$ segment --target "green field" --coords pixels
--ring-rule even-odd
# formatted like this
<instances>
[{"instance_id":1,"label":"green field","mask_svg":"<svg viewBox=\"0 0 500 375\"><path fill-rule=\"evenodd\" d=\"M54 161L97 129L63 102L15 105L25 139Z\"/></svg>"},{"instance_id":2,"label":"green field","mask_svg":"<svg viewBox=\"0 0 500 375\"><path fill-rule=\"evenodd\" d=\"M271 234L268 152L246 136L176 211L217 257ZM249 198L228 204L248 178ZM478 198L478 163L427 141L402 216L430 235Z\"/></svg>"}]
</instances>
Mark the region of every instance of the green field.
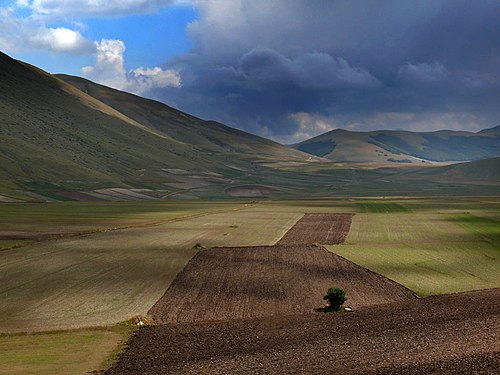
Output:
<instances>
[{"instance_id":1,"label":"green field","mask_svg":"<svg viewBox=\"0 0 500 375\"><path fill-rule=\"evenodd\" d=\"M305 212L355 212L353 223L345 244L328 247L334 252L372 270L399 282L422 296L486 288L500 287L500 198L422 199L349 199L270 201L257 203L155 202L101 203L0 204L0 233L19 231L42 233L55 232L63 236L57 239L14 242L10 240L1 240L0 264L0 374L84 374L105 365L128 331L116 324L137 315L144 315L166 290L176 275L197 251L193 246L245 246L274 244ZM64 330L46 333L40 331Z\"/></svg>"},{"instance_id":2,"label":"green field","mask_svg":"<svg viewBox=\"0 0 500 375\"><path fill-rule=\"evenodd\" d=\"M489 243L498 249L500 249L500 227L499 220L493 219L486 217L479 217L467 213L465 214L457 214L449 216L447 219L452 222L460 226L469 232Z\"/></svg>"},{"instance_id":3,"label":"green field","mask_svg":"<svg viewBox=\"0 0 500 375\"><path fill-rule=\"evenodd\" d=\"M500 213L499 201L492 199L487 205L480 200L455 199L455 201L441 200L411 200L376 206L359 203L357 208L361 211L355 215L351 230L344 245L329 247L331 251L367 268L384 275L406 286L421 296L449 293L487 288L500 287L500 254L499 239L500 221L493 218Z\"/></svg>"}]
</instances>

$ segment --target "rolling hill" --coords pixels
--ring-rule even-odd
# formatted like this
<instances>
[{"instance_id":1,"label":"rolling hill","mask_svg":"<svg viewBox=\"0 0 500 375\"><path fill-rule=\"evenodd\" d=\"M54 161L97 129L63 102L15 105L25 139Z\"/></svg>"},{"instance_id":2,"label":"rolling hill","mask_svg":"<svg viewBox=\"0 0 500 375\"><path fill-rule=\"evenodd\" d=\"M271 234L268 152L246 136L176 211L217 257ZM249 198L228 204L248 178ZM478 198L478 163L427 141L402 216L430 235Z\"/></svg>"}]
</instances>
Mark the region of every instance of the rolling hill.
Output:
<instances>
[{"instance_id":1,"label":"rolling hill","mask_svg":"<svg viewBox=\"0 0 500 375\"><path fill-rule=\"evenodd\" d=\"M50 74L0 53L0 202L67 200L104 200L111 201L167 198L190 199L218 199L230 197L263 198L396 195L458 195L499 194L498 173L499 158L437 168L422 160L472 159L499 153L500 126L477 133L457 132L416 133L384 131L365 133L336 130L295 146L299 150L211 121L205 121L158 102L109 88L78 77Z\"/></svg>"},{"instance_id":2,"label":"rolling hill","mask_svg":"<svg viewBox=\"0 0 500 375\"><path fill-rule=\"evenodd\" d=\"M331 131L291 146L305 152L339 162L384 163L419 163L423 161L446 162L469 161L489 158L500 156L500 126L475 133L463 131L452 131L446 130L430 132L390 131L355 132L339 129Z\"/></svg>"},{"instance_id":3,"label":"rolling hill","mask_svg":"<svg viewBox=\"0 0 500 375\"><path fill-rule=\"evenodd\" d=\"M213 185L225 186L249 171L258 174L261 168L258 163L270 161L300 161L308 159L308 155L273 142L217 123L200 120L157 102L107 88L76 77L63 76L70 83L30 65L15 60L4 54L0 54L0 191L11 191L10 197L41 194L46 197L62 191L84 191L111 188L150 188L156 190L166 190L161 194Z\"/></svg>"}]
</instances>

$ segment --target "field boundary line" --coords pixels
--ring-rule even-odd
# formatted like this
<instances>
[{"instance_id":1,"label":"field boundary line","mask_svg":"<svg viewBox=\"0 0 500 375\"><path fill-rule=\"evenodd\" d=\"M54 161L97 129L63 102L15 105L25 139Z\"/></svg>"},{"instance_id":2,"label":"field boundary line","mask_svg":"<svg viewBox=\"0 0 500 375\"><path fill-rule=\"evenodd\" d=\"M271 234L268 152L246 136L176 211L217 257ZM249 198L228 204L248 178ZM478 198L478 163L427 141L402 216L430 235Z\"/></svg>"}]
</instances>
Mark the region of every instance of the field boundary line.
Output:
<instances>
[{"instance_id":1,"label":"field boundary line","mask_svg":"<svg viewBox=\"0 0 500 375\"><path fill-rule=\"evenodd\" d=\"M369 273L377 275L387 279L388 280L392 283L396 284L410 292L414 297L418 299L423 299L428 297L422 297L420 296L414 291L402 284L392 279L387 276L369 269L369 268L365 267L346 258L338 254L334 251L327 248L326 246L342 246L343 244L330 245L314 244L314 246L321 248L331 254L333 254L338 257L354 265L363 269Z\"/></svg>"}]
</instances>

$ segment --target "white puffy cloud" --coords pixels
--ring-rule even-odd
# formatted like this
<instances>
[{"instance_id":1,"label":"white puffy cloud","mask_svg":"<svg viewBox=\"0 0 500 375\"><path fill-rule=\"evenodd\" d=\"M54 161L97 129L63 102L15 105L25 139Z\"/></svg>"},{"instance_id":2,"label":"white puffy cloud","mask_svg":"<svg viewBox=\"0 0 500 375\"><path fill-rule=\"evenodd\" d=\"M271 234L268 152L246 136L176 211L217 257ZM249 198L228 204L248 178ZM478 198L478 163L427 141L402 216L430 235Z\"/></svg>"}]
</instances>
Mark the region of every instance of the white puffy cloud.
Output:
<instances>
[{"instance_id":1,"label":"white puffy cloud","mask_svg":"<svg viewBox=\"0 0 500 375\"><path fill-rule=\"evenodd\" d=\"M133 82L134 90L135 92L140 93L146 92L154 88L175 87L181 87L181 78L178 72L172 69L163 70L161 67L148 68L144 69L143 67L132 70L128 75L129 82Z\"/></svg>"},{"instance_id":2,"label":"white puffy cloud","mask_svg":"<svg viewBox=\"0 0 500 375\"><path fill-rule=\"evenodd\" d=\"M60 52L78 54L91 53L94 49L93 43L84 37L80 32L64 27L51 28L27 18L17 18L10 9L0 8L0 49L9 52L21 51L27 49L41 49L53 52Z\"/></svg>"},{"instance_id":3,"label":"white puffy cloud","mask_svg":"<svg viewBox=\"0 0 500 375\"><path fill-rule=\"evenodd\" d=\"M137 68L127 73L124 63L125 44L121 40L103 39L99 42L95 42L95 65L83 67L81 71L84 76L91 80L117 89L131 92L139 95L145 93L154 88L177 87L181 87L181 77L177 71L170 69L165 70L159 67L149 68Z\"/></svg>"},{"instance_id":4,"label":"white puffy cloud","mask_svg":"<svg viewBox=\"0 0 500 375\"><path fill-rule=\"evenodd\" d=\"M126 74L123 55L125 51L125 44L120 40L103 39L101 42L95 42L95 46L96 50L95 55L95 62L93 66L86 66L81 69L83 75L88 78L95 81L115 88L122 89L127 85Z\"/></svg>"},{"instance_id":5,"label":"white puffy cloud","mask_svg":"<svg viewBox=\"0 0 500 375\"><path fill-rule=\"evenodd\" d=\"M88 52L93 49L90 41L84 37L82 35L79 31L75 31L64 27L52 28L41 27L36 30L34 35L28 38L29 44L41 48L57 52L66 52L77 53Z\"/></svg>"},{"instance_id":6,"label":"white puffy cloud","mask_svg":"<svg viewBox=\"0 0 500 375\"><path fill-rule=\"evenodd\" d=\"M70 0L17 0L18 5L30 8L33 13L37 15L57 17L113 17L130 14L150 13L156 11L162 7L176 2L173 0Z\"/></svg>"},{"instance_id":7,"label":"white puffy cloud","mask_svg":"<svg viewBox=\"0 0 500 375\"><path fill-rule=\"evenodd\" d=\"M30 4L30 0L16 0L16 5L19 7L28 7Z\"/></svg>"}]
</instances>

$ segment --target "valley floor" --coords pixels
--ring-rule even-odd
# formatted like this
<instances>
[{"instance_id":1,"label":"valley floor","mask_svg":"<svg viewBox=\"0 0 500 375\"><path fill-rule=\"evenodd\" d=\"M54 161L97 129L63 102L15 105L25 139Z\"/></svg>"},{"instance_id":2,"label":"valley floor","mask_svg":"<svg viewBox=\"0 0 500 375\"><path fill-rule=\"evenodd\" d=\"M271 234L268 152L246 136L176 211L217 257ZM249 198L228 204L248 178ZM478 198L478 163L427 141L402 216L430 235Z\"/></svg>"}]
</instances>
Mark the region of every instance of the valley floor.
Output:
<instances>
[{"instance_id":1,"label":"valley floor","mask_svg":"<svg viewBox=\"0 0 500 375\"><path fill-rule=\"evenodd\" d=\"M484 373L490 373L488 366L498 364L498 348L492 340L499 342L498 289L500 285L500 199L493 197L472 198L401 198L397 199L365 198L248 203L194 202L58 203L44 205L0 204L0 233L27 232L30 238L0 240L0 261L0 313L4 318L0 323L0 368L10 369L10 374L85 374L92 370L106 368L131 330L115 324L137 316L145 316L157 300L170 309L166 317L151 309L153 317L166 325L142 328L133 337L118 366L128 363L136 342L149 339L147 335L184 334L186 343L179 339L179 346L159 342L148 348L162 356L200 344L199 351L170 364L181 373L202 369L218 371L239 371L234 360L258 371L258 363L299 371L309 365L312 372L329 364L312 363L316 355L324 359L338 353L329 363L332 368L349 367L350 360L366 351L367 371L412 373L413 368L426 372L484 364ZM354 311L330 317L312 310L322 305L322 294L333 284L344 287ZM327 225L306 219L322 217L303 214L320 213L337 218L348 217L339 213L354 213L348 236L343 219ZM494 288L489 291L416 299L406 287L422 296ZM237 339L238 334L249 338L239 349L229 341L213 342L215 336ZM269 335L269 345L276 343L264 357L255 351ZM237 352L220 351L220 356L209 362L210 346L227 348ZM200 321L203 315L220 321L226 315L230 321L205 323ZM296 355L302 339L309 359ZM242 310L256 312L230 315L235 306L247 306ZM236 297L226 307L218 295ZM338 323L354 324L337 335ZM56 238L30 235L61 232ZM81 347L82 358L75 357L74 345ZM297 331L297 340L286 340L291 331ZM312 243L326 244L331 254ZM192 333L200 336L200 341L188 339ZM199 299L188 299L194 289ZM430 326L419 332L417 328L425 323ZM374 331L368 327L369 318L373 320ZM394 319L394 329L389 326L391 315ZM284 342L275 343L283 333ZM470 345L460 347L460 339ZM433 358L423 359L431 351Z\"/></svg>"}]
</instances>

